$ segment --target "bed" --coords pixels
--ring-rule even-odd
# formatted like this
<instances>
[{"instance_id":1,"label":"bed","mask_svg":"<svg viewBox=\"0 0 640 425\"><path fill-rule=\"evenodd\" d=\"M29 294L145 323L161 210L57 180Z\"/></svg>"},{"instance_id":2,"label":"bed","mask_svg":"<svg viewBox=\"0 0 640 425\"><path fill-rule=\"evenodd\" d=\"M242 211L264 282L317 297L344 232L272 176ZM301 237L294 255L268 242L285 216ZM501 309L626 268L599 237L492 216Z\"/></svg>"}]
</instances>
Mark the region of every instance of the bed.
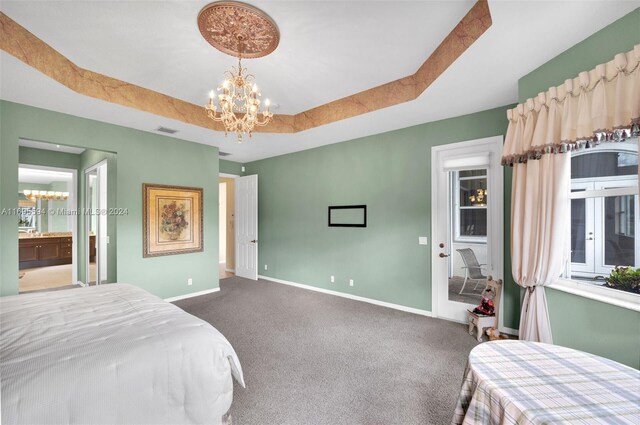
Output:
<instances>
[{"instance_id":1,"label":"bed","mask_svg":"<svg viewBox=\"0 0 640 425\"><path fill-rule=\"evenodd\" d=\"M232 347L223 335L209 324L156 297L137 287L125 284L110 284L100 286L4 297L0 298L0 380L2 424L219 424L231 405L233 394L232 376L244 387L244 382L240 363Z\"/></svg>"}]
</instances>

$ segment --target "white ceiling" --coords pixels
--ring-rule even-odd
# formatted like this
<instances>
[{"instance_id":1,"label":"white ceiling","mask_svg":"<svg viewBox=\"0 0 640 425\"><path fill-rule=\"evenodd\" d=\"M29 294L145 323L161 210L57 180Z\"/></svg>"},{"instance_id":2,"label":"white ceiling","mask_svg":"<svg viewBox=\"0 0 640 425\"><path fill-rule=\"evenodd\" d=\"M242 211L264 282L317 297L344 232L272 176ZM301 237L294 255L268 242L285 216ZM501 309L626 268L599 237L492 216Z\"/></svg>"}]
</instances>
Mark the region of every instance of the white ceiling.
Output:
<instances>
[{"instance_id":1,"label":"white ceiling","mask_svg":"<svg viewBox=\"0 0 640 425\"><path fill-rule=\"evenodd\" d=\"M275 20L281 32L281 41L275 52L264 58L244 60L243 64L254 74L264 96L281 106L276 113L294 114L413 73L468 11L475 1L464 0L451 2L403 1L344 1L340 2L278 1L259 1L251 3L263 10ZM186 1L2 1L2 11L79 66L196 104L206 104L209 90L222 83L224 71L236 64L237 60L213 48L201 36L196 22L199 11L212 0Z\"/></svg>"},{"instance_id":2,"label":"white ceiling","mask_svg":"<svg viewBox=\"0 0 640 425\"><path fill-rule=\"evenodd\" d=\"M173 137L216 146L232 155L225 159L247 162L500 106L516 102L518 79L578 42L639 6L640 1L611 1L581 2L489 1L494 25L433 83L417 100L295 134L254 134L253 139L237 145L234 137L224 138L223 134L77 94L27 66L4 52L0 54L0 98L151 132L161 125L179 130ZM278 23L282 34L281 44L271 56L247 61L250 71L255 73L264 94L282 106L276 113L294 113L412 73L464 15L474 2L377 1L323 2L295 1L251 2L268 12ZM218 76L234 61L211 47L199 36L195 22L198 10L208 1L157 2L131 1L56 2L16 1L3 0L0 9L80 66L196 103L204 103L208 89L219 82Z\"/></svg>"},{"instance_id":3,"label":"white ceiling","mask_svg":"<svg viewBox=\"0 0 640 425\"><path fill-rule=\"evenodd\" d=\"M73 154L81 154L86 150L83 148L73 147L69 146L51 143L36 141L25 139L19 139L19 146L45 150L61 152Z\"/></svg>"},{"instance_id":4,"label":"white ceiling","mask_svg":"<svg viewBox=\"0 0 640 425\"><path fill-rule=\"evenodd\" d=\"M72 173L56 171L21 166L18 170L19 177L18 180L21 183L44 184L49 184L53 182L70 182L72 179Z\"/></svg>"}]
</instances>

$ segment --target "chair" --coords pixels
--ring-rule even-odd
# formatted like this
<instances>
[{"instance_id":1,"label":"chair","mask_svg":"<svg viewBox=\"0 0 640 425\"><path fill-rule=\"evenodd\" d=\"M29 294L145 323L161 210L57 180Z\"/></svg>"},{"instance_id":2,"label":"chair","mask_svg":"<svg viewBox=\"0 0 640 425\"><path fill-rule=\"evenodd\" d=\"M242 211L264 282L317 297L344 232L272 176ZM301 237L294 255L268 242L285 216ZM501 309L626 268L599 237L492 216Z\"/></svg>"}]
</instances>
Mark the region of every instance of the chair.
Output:
<instances>
[{"instance_id":1,"label":"chair","mask_svg":"<svg viewBox=\"0 0 640 425\"><path fill-rule=\"evenodd\" d=\"M487 264L479 264L475 254L473 250L469 248L464 248L455 250L461 255L464 265L463 269L465 269L465 278L461 289L459 294L462 294L468 279L475 280L477 281L474 290L477 289L478 285L488 277L484 275L483 276L482 271L487 271L487 269L481 266L485 266Z\"/></svg>"},{"instance_id":2,"label":"chair","mask_svg":"<svg viewBox=\"0 0 640 425\"><path fill-rule=\"evenodd\" d=\"M495 291L494 304L494 314L491 316L486 316L474 313L472 310L466 310L468 311L467 315L469 328L469 334L473 335L473 328L476 327L477 331L477 340L480 342L485 329L492 328L498 329L498 321L502 289L502 280L493 280L491 276L489 276L486 281L487 285L486 288L491 288Z\"/></svg>"}]
</instances>

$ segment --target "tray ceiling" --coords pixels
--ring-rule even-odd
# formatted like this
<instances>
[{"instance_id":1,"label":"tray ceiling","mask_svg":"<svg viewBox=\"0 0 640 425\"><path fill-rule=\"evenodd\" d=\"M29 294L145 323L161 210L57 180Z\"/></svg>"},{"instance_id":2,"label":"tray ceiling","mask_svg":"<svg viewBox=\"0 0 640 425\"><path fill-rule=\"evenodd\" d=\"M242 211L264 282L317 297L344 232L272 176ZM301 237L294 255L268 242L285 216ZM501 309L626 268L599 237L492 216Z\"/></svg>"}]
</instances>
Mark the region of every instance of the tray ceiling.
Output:
<instances>
[{"instance_id":1,"label":"tray ceiling","mask_svg":"<svg viewBox=\"0 0 640 425\"><path fill-rule=\"evenodd\" d=\"M243 162L273 156L505 105L517 101L517 79L640 5L637 1L590 2L578 8L575 2L490 2L493 25L416 100L295 134L255 134L253 139L240 145L218 132L77 94L7 54L0 53L1 74L0 96L4 99L152 132L161 125L179 130L174 137L217 146L231 154L228 159ZM279 48L266 58L247 60L246 64L256 76L263 92L281 106L277 114L294 113L413 73L472 6L474 2L324 2L284 1L253 3L274 18L281 29L282 39ZM213 49L200 37L195 20L198 12L206 2L154 2L153 10L148 8L149 2L102 1L96 2L37 2L4 0L0 7L2 11L80 66L197 104L205 104L207 89L219 83L223 71L233 63L233 59ZM526 31L522 28L560 28L564 31Z\"/></svg>"}]
</instances>

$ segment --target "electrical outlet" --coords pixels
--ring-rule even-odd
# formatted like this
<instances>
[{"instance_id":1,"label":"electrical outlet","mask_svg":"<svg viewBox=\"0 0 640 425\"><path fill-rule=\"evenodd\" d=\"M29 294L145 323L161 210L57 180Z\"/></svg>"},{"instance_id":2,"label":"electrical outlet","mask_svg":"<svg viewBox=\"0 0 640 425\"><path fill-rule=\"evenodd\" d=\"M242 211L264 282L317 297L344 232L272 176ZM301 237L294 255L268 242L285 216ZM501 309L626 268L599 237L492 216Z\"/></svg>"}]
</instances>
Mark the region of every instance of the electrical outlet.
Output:
<instances>
[{"instance_id":1,"label":"electrical outlet","mask_svg":"<svg viewBox=\"0 0 640 425\"><path fill-rule=\"evenodd\" d=\"M266 263L264 266L264 270L268 270L268 266Z\"/></svg>"},{"instance_id":2,"label":"electrical outlet","mask_svg":"<svg viewBox=\"0 0 640 425\"><path fill-rule=\"evenodd\" d=\"M241 168L241 172L245 173L243 172L245 172L245 168L243 165Z\"/></svg>"},{"instance_id":3,"label":"electrical outlet","mask_svg":"<svg viewBox=\"0 0 640 425\"><path fill-rule=\"evenodd\" d=\"M188 278L187 283L190 287L193 283L193 282L192 278Z\"/></svg>"},{"instance_id":4,"label":"electrical outlet","mask_svg":"<svg viewBox=\"0 0 640 425\"><path fill-rule=\"evenodd\" d=\"M349 280L349 285L352 286L354 286L354 280L352 279Z\"/></svg>"},{"instance_id":5,"label":"electrical outlet","mask_svg":"<svg viewBox=\"0 0 640 425\"><path fill-rule=\"evenodd\" d=\"M335 278L332 274L330 277L330 281L331 283L335 283Z\"/></svg>"}]
</instances>

